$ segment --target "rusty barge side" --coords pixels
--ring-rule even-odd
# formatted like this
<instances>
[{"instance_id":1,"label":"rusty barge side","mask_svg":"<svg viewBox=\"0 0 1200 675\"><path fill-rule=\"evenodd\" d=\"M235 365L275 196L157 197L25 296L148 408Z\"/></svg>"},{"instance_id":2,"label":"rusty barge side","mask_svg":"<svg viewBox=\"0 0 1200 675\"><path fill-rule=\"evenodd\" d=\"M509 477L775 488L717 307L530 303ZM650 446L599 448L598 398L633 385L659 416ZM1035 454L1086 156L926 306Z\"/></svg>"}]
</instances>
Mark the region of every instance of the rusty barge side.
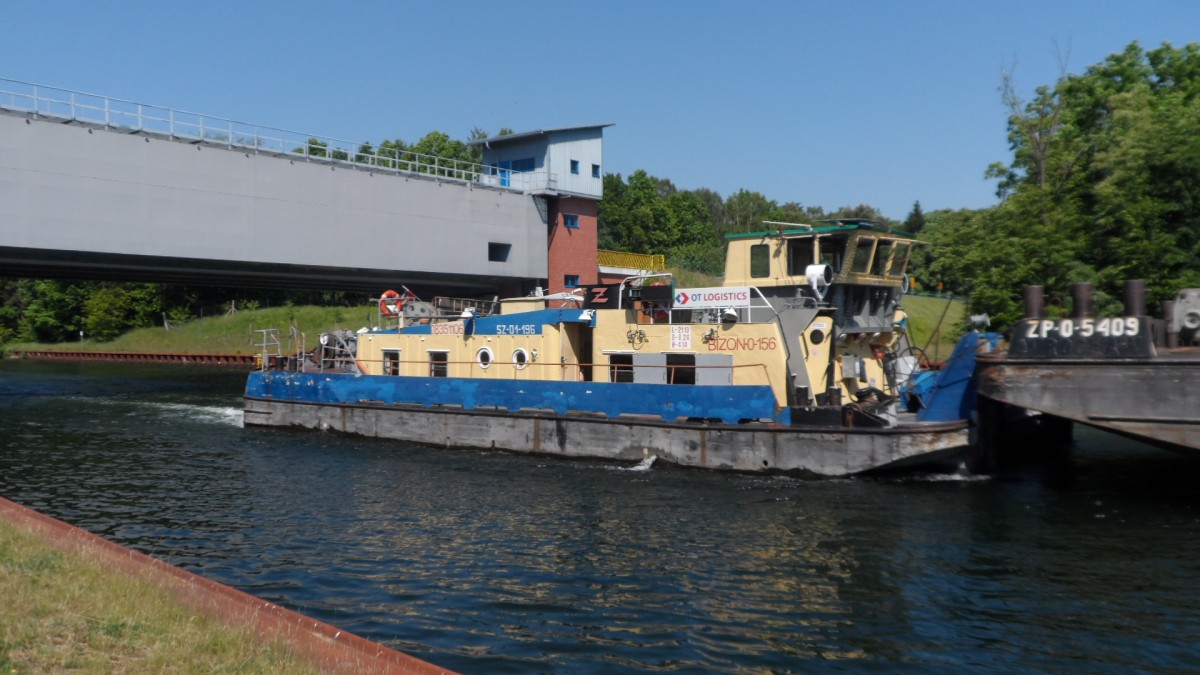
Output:
<instances>
[{"instance_id":1,"label":"rusty barge side","mask_svg":"<svg viewBox=\"0 0 1200 675\"><path fill-rule=\"evenodd\" d=\"M1092 311L1091 284L1074 284L1072 316L1065 318L1044 317L1041 286L1025 289L1025 318L1015 325L1009 351L978 356L979 424L975 468L985 471L994 469L1003 451L1026 441L1070 442L1071 425L1079 422L1200 459L1200 398L1195 384L1200 381L1200 290L1184 289L1175 301L1164 303L1163 320L1146 315L1143 281L1135 280L1126 283L1124 316L1098 317Z\"/></svg>"}]
</instances>

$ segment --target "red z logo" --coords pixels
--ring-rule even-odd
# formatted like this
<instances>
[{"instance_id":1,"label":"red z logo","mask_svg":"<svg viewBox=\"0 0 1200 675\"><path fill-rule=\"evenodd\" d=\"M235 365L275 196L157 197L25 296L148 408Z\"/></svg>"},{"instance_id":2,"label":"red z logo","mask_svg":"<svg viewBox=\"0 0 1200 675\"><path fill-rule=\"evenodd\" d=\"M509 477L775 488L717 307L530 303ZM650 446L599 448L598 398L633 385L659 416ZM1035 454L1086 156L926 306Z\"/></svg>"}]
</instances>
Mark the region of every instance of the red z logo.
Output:
<instances>
[{"instance_id":1,"label":"red z logo","mask_svg":"<svg viewBox=\"0 0 1200 675\"><path fill-rule=\"evenodd\" d=\"M607 293L608 287L592 287L592 302L599 304L606 304L608 300L607 297Z\"/></svg>"}]
</instances>

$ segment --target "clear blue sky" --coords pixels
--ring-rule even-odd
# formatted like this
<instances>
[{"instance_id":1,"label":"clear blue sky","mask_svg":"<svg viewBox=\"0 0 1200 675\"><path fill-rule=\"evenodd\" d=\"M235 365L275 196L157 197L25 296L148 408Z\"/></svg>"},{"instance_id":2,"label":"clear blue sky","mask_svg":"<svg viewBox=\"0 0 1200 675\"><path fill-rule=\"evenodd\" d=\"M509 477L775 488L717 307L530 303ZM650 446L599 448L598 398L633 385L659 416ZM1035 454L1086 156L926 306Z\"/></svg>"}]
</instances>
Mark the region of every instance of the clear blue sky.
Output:
<instances>
[{"instance_id":1,"label":"clear blue sky","mask_svg":"<svg viewBox=\"0 0 1200 675\"><path fill-rule=\"evenodd\" d=\"M434 128L464 139L473 127L528 129L607 122L604 171L626 175L639 168L688 189L707 187L726 196L744 187L778 200L833 208L865 202L900 220L918 199L924 209L985 207L994 203L994 186L981 176L989 162L1008 160L1004 111L997 89L1003 68L1014 66L1018 89L1025 95L1057 78L1064 58L1068 72L1079 72L1137 39L1145 48L1200 41L1200 2L1193 0L1095 0L870 2L709 2L605 0L601 2L332 2L263 0L6 2L0 5L0 78L32 82L353 141L416 140Z\"/></svg>"}]
</instances>

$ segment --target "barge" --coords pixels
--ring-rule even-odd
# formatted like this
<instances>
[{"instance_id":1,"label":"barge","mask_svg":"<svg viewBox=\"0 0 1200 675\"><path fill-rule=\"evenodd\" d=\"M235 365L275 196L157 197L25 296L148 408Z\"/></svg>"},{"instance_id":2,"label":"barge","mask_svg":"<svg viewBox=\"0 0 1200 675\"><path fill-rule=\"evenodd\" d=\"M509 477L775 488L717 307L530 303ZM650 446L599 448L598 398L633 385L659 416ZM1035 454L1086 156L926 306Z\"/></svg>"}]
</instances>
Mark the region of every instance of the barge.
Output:
<instances>
[{"instance_id":1,"label":"barge","mask_svg":"<svg viewBox=\"0 0 1200 675\"><path fill-rule=\"evenodd\" d=\"M1145 281L1136 279L1126 281L1123 313L1108 316L1094 312L1094 291L1090 283L1074 283L1070 316L1054 316L1046 310L1042 286L1030 286L1025 289L1025 317L1014 326L1009 348L982 356L978 362L978 434L971 465L978 471L994 471L1014 448L1037 451L1059 449L1071 444L1074 424L1084 424L1166 449L1191 458L1200 458L1200 405L1195 386L1200 380L1200 288L1181 289L1173 300L1163 302L1163 318L1156 319L1147 314Z\"/></svg>"},{"instance_id":2,"label":"barge","mask_svg":"<svg viewBox=\"0 0 1200 675\"><path fill-rule=\"evenodd\" d=\"M916 240L865 221L835 221L814 226L772 223L774 230L729 236L723 287L677 288L669 274L645 274L568 293L490 301L438 298L426 303L408 292L387 291L380 299L379 326L354 333L339 331L322 335L319 348L308 354L250 373L245 389L245 425L304 427L457 448L491 448L526 453L635 462L659 460L688 467L829 477L904 467L958 467L970 443L969 409L956 404L938 406L950 414L912 413L901 390L919 365L909 345L901 299L907 288L906 267ZM941 388L941 396L973 397L973 389L959 381L956 388ZM974 349L956 371L971 377Z\"/></svg>"}]
</instances>

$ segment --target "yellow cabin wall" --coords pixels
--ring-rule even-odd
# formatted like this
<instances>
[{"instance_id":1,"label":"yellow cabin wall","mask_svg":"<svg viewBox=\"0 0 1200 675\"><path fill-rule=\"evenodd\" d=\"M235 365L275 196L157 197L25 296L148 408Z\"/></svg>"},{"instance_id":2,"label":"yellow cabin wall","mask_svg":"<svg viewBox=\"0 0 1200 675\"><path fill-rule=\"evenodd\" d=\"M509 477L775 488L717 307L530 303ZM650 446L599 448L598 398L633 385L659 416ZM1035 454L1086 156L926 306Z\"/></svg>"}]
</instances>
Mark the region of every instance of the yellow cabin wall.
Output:
<instances>
[{"instance_id":1,"label":"yellow cabin wall","mask_svg":"<svg viewBox=\"0 0 1200 675\"><path fill-rule=\"evenodd\" d=\"M382 365L383 350L400 349L400 376L430 376L429 351L448 351L447 376L487 379L549 380L566 379L567 370L560 359L565 338L557 326L543 326L543 335L479 335L366 334L359 337L358 362L366 374L383 374ZM478 353L483 346L489 348L494 356L491 365L485 369L479 364ZM513 362L513 354L518 348L526 350L528 360L525 369L518 369ZM437 325L453 326L458 322ZM577 376L578 369L574 368L571 372Z\"/></svg>"},{"instance_id":2,"label":"yellow cabin wall","mask_svg":"<svg viewBox=\"0 0 1200 675\"><path fill-rule=\"evenodd\" d=\"M773 323L740 323L729 326L717 324L694 324L638 323L634 310L597 312L596 326L593 335L593 359L598 367L593 370L593 380L607 381L610 353L630 353L729 354L733 356L733 385L770 385L779 405L786 405L786 349L777 325ZM672 327L688 329L689 348L671 348ZM629 338L629 331L643 331L646 339L639 344ZM705 342L705 337L711 330L714 338ZM752 341L755 348L748 349Z\"/></svg>"}]
</instances>

